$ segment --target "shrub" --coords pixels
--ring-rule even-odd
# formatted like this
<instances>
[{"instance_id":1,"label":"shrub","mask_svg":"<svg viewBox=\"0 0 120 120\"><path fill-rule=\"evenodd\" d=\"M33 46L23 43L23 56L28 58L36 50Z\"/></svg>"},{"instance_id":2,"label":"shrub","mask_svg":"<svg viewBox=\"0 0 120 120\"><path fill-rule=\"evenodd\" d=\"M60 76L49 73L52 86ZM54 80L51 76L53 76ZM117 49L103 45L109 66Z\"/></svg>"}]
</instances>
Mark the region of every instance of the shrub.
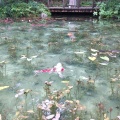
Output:
<instances>
[{"instance_id":1,"label":"shrub","mask_svg":"<svg viewBox=\"0 0 120 120\"><path fill-rule=\"evenodd\" d=\"M6 5L1 7L0 10L0 16L1 18L8 17L16 18L23 17L28 17L32 16L33 17L38 16L43 12L47 14L49 17L50 13L49 10L47 8L44 4L32 1L32 2L27 3L23 2L16 2L9 4Z\"/></svg>"},{"instance_id":2,"label":"shrub","mask_svg":"<svg viewBox=\"0 0 120 120\"><path fill-rule=\"evenodd\" d=\"M106 2L101 2L103 3L99 2L98 3L98 7L100 7L99 13L100 17L101 18L113 18L114 17L119 18L120 16L120 5L119 0L109 0ZM93 13L96 14L96 13L97 12Z\"/></svg>"}]
</instances>

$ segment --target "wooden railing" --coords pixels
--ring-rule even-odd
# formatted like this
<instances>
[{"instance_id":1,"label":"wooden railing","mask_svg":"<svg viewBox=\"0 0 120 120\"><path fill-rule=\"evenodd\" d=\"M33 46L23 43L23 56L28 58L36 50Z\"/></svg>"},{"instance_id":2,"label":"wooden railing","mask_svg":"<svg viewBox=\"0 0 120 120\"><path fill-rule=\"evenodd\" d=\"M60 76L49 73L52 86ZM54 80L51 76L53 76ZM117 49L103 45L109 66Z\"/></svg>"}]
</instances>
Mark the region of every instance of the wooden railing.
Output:
<instances>
[{"instance_id":1,"label":"wooden railing","mask_svg":"<svg viewBox=\"0 0 120 120\"><path fill-rule=\"evenodd\" d=\"M66 7L70 7L72 5L69 5L69 0L61 0L59 3L58 0L52 1L54 0L48 0L48 7L64 7L62 8ZM94 8L95 7L97 2L103 2L103 0L76 0L76 5L74 6L73 4L73 7L79 7L77 8L82 7L84 7L83 4L84 3L90 2L90 5L88 5ZM105 1L106 0L104 0L104 1ZM57 2L58 2L58 3L57 4ZM85 7L86 7L86 6L85 5Z\"/></svg>"}]
</instances>

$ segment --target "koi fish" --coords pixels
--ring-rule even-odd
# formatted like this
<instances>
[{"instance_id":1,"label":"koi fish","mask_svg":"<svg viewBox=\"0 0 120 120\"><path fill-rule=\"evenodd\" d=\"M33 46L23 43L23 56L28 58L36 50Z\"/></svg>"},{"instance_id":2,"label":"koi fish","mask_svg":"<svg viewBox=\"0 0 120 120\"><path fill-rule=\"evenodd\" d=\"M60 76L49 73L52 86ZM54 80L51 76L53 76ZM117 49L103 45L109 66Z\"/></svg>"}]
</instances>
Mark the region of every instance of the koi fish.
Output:
<instances>
[{"instance_id":1,"label":"koi fish","mask_svg":"<svg viewBox=\"0 0 120 120\"><path fill-rule=\"evenodd\" d=\"M76 38L74 34L75 33L70 32L67 34L73 43L74 42L77 40L75 40Z\"/></svg>"},{"instance_id":2,"label":"koi fish","mask_svg":"<svg viewBox=\"0 0 120 120\"><path fill-rule=\"evenodd\" d=\"M63 79L63 74L62 73L65 69L63 67L61 63L57 63L57 65L52 68L44 69L40 70L36 70L34 71L35 75L36 75L40 73L49 73L49 74L53 73L57 73L61 79L62 77Z\"/></svg>"}]
</instances>

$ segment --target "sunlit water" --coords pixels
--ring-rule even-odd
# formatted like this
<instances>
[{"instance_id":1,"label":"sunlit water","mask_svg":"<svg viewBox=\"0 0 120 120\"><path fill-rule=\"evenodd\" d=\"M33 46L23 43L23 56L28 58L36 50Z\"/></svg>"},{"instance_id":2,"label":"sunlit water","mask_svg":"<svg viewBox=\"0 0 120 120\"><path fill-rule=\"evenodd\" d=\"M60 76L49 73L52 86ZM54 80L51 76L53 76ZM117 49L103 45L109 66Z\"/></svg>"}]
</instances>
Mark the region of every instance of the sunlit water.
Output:
<instances>
[{"instance_id":1,"label":"sunlit water","mask_svg":"<svg viewBox=\"0 0 120 120\"><path fill-rule=\"evenodd\" d=\"M120 67L120 22L116 21L98 21L94 19L85 18L78 21L66 21L62 20L56 21L49 23L44 26L35 25L31 23L25 22L15 22L11 24L1 24L0 27L0 86L9 86L9 88L0 91L0 112L5 120L12 120L16 114L17 108L21 107L24 102L24 95L16 99L15 96L18 90L23 89L30 89L33 91L32 96L27 99L28 109L31 109L32 103L33 102L35 106L43 100L45 96L45 92L43 88L45 84L45 81L53 81L52 86L52 90L58 90L63 89L66 85L60 81L70 81L69 84L73 87L71 97L70 99L79 99L82 105L86 106L86 110L94 116L94 112L97 104L101 102L104 103L106 110L113 109L112 117L116 119L116 116L120 115L120 77L119 79ZM35 77L34 70L39 70L53 67L60 62L66 70L63 73L64 78L60 78L57 74L53 73L41 73L36 76ZM76 93L78 79L84 84L79 89L79 93L80 94ZM119 78L112 84L114 93L112 95L111 82L111 78ZM93 80L96 82L90 86L88 80ZM108 56L109 60L104 60L99 57ZM103 52L100 55L96 56L96 50ZM112 50L117 50L117 53L110 55ZM68 36L68 33L74 35L73 39ZM28 56L26 59L21 59L22 55ZM90 60L89 57L95 57L96 60ZM33 56L37 56L30 61L28 60ZM100 63L105 63L105 65L101 65Z\"/></svg>"}]
</instances>

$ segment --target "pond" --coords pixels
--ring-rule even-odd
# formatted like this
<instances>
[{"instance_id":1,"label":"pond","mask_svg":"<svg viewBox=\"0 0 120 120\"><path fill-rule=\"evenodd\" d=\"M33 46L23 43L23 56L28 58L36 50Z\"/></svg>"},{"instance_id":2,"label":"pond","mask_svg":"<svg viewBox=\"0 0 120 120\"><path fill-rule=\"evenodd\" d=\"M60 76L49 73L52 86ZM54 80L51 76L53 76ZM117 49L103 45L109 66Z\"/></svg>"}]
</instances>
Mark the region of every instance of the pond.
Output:
<instances>
[{"instance_id":1,"label":"pond","mask_svg":"<svg viewBox=\"0 0 120 120\"><path fill-rule=\"evenodd\" d=\"M120 50L120 21L116 20L112 21L99 21L95 19L87 17L85 18L80 18L77 21L69 19L67 20L60 19L54 20L47 22L45 20L41 21L34 21L30 22L23 21L19 22L15 22L8 24L0 24L0 113L3 120L19 120L26 119L30 120L41 119L39 114L38 116L37 114L40 108L42 115L43 113L42 119L59 120L78 120L78 116L82 120L103 120L120 119ZM51 106L50 101L54 102L50 110L43 110L44 104L48 107L47 101ZM58 119L52 118L57 115L56 111L58 111L59 115ZM78 99L80 103L77 101ZM53 110L51 113L51 109Z\"/></svg>"}]
</instances>

